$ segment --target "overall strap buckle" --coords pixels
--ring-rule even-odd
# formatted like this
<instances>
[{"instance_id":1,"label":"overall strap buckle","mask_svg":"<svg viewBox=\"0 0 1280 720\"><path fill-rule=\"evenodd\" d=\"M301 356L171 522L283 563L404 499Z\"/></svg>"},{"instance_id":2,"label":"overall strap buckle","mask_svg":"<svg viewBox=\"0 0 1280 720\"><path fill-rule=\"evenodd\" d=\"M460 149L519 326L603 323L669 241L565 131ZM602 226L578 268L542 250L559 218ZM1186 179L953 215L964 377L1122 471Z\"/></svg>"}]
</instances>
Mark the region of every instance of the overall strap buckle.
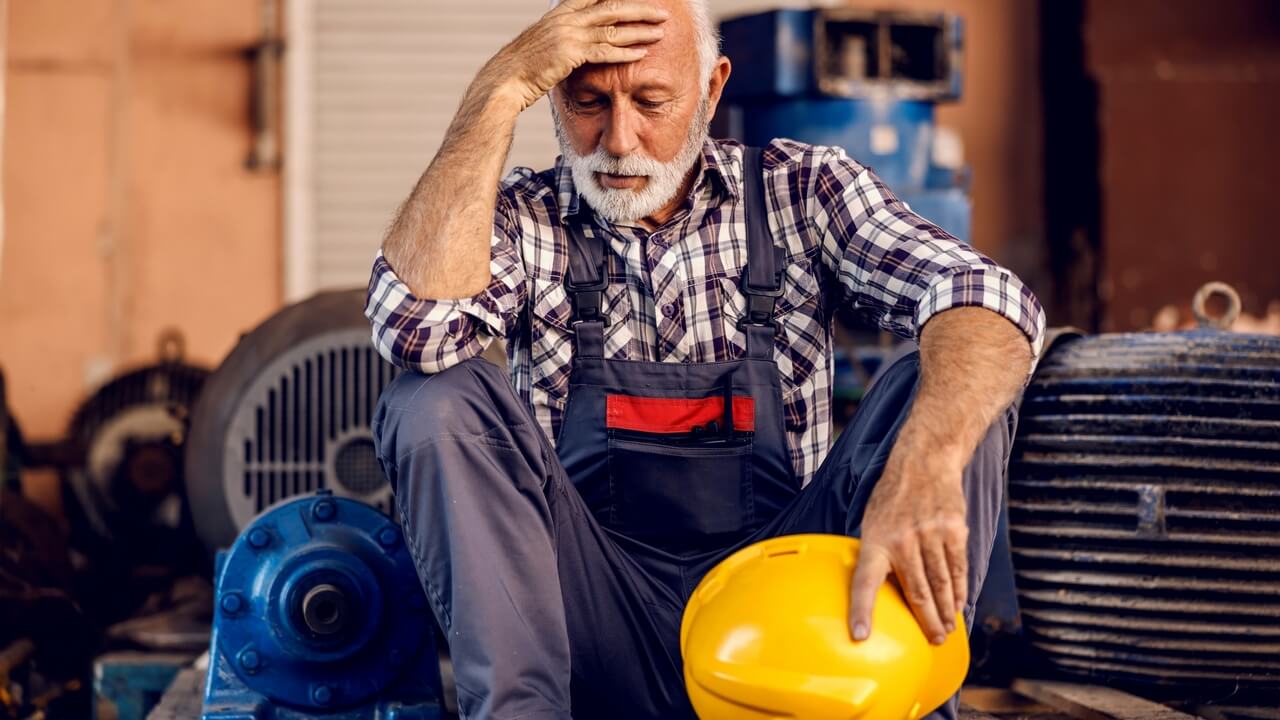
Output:
<instances>
[{"instance_id":1,"label":"overall strap buckle","mask_svg":"<svg viewBox=\"0 0 1280 720\"><path fill-rule=\"evenodd\" d=\"M576 325L582 322L600 322L608 327L609 319L603 314L603 293L607 285L607 276L603 267L600 267L599 281L586 283L576 283L571 279L566 279L566 289L570 297L572 310L571 324Z\"/></svg>"},{"instance_id":2,"label":"overall strap buckle","mask_svg":"<svg viewBox=\"0 0 1280 720\"><path fill-rule=\"evenodd\" d=\"M569 265L565 279L565 287L570 297L572 310L571 325L586 322L599 322L606 326L610 323L603 312L603 293L608 284L608 275L603 238L587 238L580 224L574 223L570 225Z\"/></svg>"},{"instance_id":3,"label":"overall strap buckle","mask_svg":"<svg viewBox=\"0 0 1280 720\"><path fill-rule=\"evenodd\" d=\"M771 328L776 328L776 322L773 317L775 310L775 299L771 297L762 295L747 295L747 306L746 313L738 320L737 329L742 330L751 325L764 326Z\"/></svg>"},{"instance_id":4,"label":"overall strap buckle","mask_svg":"<svg viewBox=\"0 0 1280 720\"><path fill-rule=\"evenodd\" d=\"M762 286L752 282L753 278L749 262L742 273L741 289L747 301L746 311L737 324L738 330L750 325L764 326L776 329L775 313L777 299L783 294L782 283L785 266L785 249L774 247L773 276L768 283Z\"/></svg>"}]
</instances>

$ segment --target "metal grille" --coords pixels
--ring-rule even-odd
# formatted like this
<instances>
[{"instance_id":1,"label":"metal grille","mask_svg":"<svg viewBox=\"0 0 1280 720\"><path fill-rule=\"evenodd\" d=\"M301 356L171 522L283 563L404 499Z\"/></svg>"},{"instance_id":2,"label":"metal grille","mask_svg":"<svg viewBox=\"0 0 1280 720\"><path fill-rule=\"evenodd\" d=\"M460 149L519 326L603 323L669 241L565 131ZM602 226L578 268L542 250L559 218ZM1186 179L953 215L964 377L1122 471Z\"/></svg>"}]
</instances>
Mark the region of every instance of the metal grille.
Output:
<instances>
[{"instance_id":1,"label":"metal grille","mask_svg":"<svg viewBox=\"0 0 1280 720\"><path fill-rule=\"evenodd\" d=\"M1280 688L1280 338L1197 332L1180 334L1108 335L1063 341L1043 363L1026 394L1010 475L1010 525L1020 602L1029 637L1061 671L1141 682Z\"/></svg>"},{"instance_id":2,"label":"metal grille","mask_svg":"<svg viewBox=\"0 0 1280 720\"><path fill-rule=\"evenodd\" d=\"M337 451L334 465L336 481L352 493L365 494L375 491L387 482L377 460L374 443L368 438L355 438L341 446Z\"/></svg>"},{"instance_id":3,"label":"metal grille","mask_svg":"<svg viewBox=\"0 0 1280 720\"><path fill-rule=\"evenodd\" d=\"M281 500L322 488L369 503L383 512L389 511L390 488L376 462L370 430L372 415L380 393L398 373L395 368L381 359L369 343L365 329L352 329L316 336L278 357L262 373L238 405L232 431L227 435L228 448L241 462L228 470L243 481L234 492L228 487L228 504L239 528L264 508Z\"/></svg>"}]
</instances>

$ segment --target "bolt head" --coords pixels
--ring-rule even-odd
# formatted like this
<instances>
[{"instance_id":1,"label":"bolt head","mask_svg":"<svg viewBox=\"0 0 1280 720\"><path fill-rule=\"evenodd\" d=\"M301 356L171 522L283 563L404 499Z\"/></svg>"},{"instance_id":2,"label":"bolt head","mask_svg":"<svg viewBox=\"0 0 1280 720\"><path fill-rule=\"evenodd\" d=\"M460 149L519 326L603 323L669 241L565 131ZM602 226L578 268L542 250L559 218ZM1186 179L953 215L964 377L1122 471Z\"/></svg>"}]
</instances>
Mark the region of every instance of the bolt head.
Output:
<instances>
[{"instance_id":1,"label":"bolt head","mask_svg":"<svg viewBox=\"0 0 1280 720\"><path fill-rule=\"evenodd\" d=\"M264 529L258 528L251 530L248 536L248 541L251 547L258 549L266 548L271 542L271 534Z\"/></svg>"},{"instance_id":2,"label":"bolt head","mask_svg":"<svg viewBox=\"0 0 1280 720\"><path fill-rule=\"evenodd\" d=\"M244 606L244 601L239 592L233 592L224 593L220 601L220 605L225 614L234 615L240 612Z\"/></svg>"},{"instance_id":3,"label":"bolt head","mask_svg":"<svg viewBox=\"0 0 1280 720\"><path fill-rule=\"evenodd\" d=\"M378 536L378 541L383 547L388 548L394 547L398 543L400 536L400 532L397 528L388 526L379 531Z\"/></svg>"},{"instance_id":4,"label":"bolt head","mask_svg":"<svg viewBox=\"0 0 1280 720\"><path fill-rule=\"evenodd\" d=\"M320 705L327 705L332 701L333 697L332 689L326 685L318 685L313 688L311 695L314 702Z\"/></svg>"},{"instance_id":5,"label":"bolt head","mask_svg":"<svg viewBox=\"0 0 1280 720\"><path fill-rule=\"evenodd\" d=\"M250 649L246 649L239 654L238 659L240 666L245 670L249 672L253 672L257 670L261 667L261 657L257 651Z\"/></svg>"},{"instance_id":6,"label":"bolt head","mask_svg":"<svg viewBox=\"0 0 1280 720\"><path fill-rule=\"evenodd\" d=\"M336 514L336 507L332 501L328 500L320 500L313 505L312 512L314 519L321 521L330 521Z\"/></svg>"}]
</instances>

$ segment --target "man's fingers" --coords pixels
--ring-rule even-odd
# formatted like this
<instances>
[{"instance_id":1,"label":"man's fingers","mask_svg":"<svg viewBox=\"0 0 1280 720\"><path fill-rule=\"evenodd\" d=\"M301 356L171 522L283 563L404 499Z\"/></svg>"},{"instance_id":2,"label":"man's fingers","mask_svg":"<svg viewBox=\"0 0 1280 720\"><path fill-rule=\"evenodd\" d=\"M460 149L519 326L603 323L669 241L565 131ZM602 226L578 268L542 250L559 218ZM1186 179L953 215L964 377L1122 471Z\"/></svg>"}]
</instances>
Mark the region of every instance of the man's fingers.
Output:
<instances>
[{"instance_id":1,"label":"man's fingers","mask_svg":"<svg viewBox=\"0 0 1280 720\"><path fill-rule=\"evenodd\" d=\"M895 565L894 570L907 601L930 642L939 645L945 638L945 632L939 616L919 548L913 552L904 554L900 563Z\"/></svg>"},{"instance_id":2,"label":"man's fingers","mask_svg":"<svg viewBox=\"0 0 1280 720\"><path fill-rule=\"evenodd\" d=\"M598 4L602 0L562 0L546 14L551 15L561 15L582 10L591 6Z\"/></svg>"},{"instance_id":3,"label":"man's fingers","mask_svg":"<svg viewBox=\"0 0 1280 720\"><path fill-rule=\"evenodd\" d=\"M605 43L599 43L591 46L586 52L585 62L593 64L630 63L642 59L648 53L644 47L620 47Z\"/></svg>"},{"instance_id":4,"label":"man's fingers","mask_svg":"<svg viewBox=\"0 0 1280 720\"><path fill-rule=\"evenodd\" d=\"M968 597L968 573L966 549L967 537L962 533L960 537L951 539L945 545L952 583L954 589L955 605L957 612L964 612Z\"/></svg>"},{"instance_id":5,"label":"man's fingers","mask_svg":"<svg viewBox=\"0 0 1280 720\"><path fill-rule=\"evenodd\" d=\"M868 638L871 628L871 619L877 592L893 567L886 552L869 545L862 544L851 585L850 627L853 640L860 641Z\"/></svg>"},{"instance_id":6,"label":"man's fingers","mask_svg":"<svg viewBox=\"0 0 1280 720\"><path fill-rule=\"evenodd\" d=\"M605 0L575 14L573 21L584 26L629 23L657 24L668 20L671 14L663 8L649 3L635 2L627 0Z\"/></svg>"},{"instance_id":7,"label":"man's fingers","mask_svg":"<svg viewBox=\"0 0 1280 720\"><path fill-rule=\"evenodd\" d=\"M627 25L607 25L596 28L592 31L596 42L622 47L656 42L662 38L664 33L662 27L653 25L635 24Z\"/></svg>"},{"instance_id":8,"label":"man's fingers","mask_svg":"<svg viewBox=\"0 0 1280 720\"><path fill-rule=\"evenodd\" d=\"M951 573L948 564L943 538L935 536L923 539L920 550L928 585L937 614L945 632L949 634L954 629L955 607L955 599Z\"/></svg>"}]
</instances>

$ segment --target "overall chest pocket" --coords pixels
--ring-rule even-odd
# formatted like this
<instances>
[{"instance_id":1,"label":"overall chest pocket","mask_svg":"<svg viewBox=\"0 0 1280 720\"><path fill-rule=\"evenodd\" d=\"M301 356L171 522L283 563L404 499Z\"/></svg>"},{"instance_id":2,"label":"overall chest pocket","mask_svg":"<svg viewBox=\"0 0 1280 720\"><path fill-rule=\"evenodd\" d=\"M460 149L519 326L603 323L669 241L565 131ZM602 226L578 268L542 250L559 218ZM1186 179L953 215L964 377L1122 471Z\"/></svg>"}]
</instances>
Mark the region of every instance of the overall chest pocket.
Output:
<instances>
[{"instance_id":1,"label":"overall chest pocket","mask_svg":"<svg viewBox=\"0 0 1280 720\"><path fill-rule=\"evenodd\" d=\"M599 518L607 526L631 538L672 551L693 550L735 537L756 527L752 465L754 449L754 406L748 398L734 398L733 430L726 429L723 398L684 399L611 396L608 417L608 506ZM678 416L672 423L661 422L664 412L668 419ZM709 409L699 417L701 407Z\"/></svg>"},{"instance_id":2,"label":"overall chest pocket","mask_svg":"<svg viewBox=\"0 0 1280 720\"><path fill-rule=\"evenodd\" d=\"M679 445L631 436L611 435L609 442L609 476L610 492L609 525L622 534L668 550L695 549L744 532L755 524L751 470L752 444L749 438L734 443L717 445Z\"/></svg>"}]
</instances>

